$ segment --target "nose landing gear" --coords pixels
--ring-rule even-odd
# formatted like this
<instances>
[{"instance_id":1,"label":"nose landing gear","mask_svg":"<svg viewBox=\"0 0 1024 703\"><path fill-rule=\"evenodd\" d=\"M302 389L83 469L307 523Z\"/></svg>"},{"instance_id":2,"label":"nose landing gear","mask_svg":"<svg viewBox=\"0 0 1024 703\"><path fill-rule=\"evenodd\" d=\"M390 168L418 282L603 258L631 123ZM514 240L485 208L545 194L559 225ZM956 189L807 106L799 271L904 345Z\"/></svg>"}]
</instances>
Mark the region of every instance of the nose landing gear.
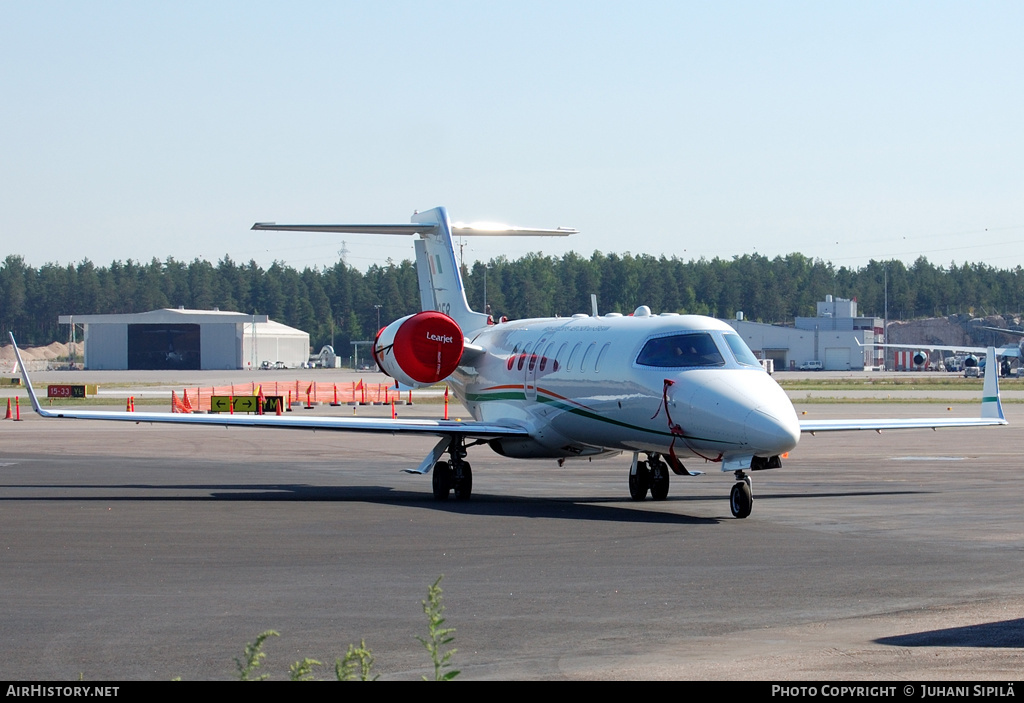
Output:
<instances>
[{"instance_id":1,"label":"nose landing gear","mask_svg":"<svg viewBox=\"0 0 1024 703\"><path fill-rule=\"evenodd\" d=\"M752 509L752 501L753 501L750 478L742 470L734 472L737 482L733 487L730 494L730 508L733 516L738 519L742 519L748 517Z\"/></svg>"}]
</instances>

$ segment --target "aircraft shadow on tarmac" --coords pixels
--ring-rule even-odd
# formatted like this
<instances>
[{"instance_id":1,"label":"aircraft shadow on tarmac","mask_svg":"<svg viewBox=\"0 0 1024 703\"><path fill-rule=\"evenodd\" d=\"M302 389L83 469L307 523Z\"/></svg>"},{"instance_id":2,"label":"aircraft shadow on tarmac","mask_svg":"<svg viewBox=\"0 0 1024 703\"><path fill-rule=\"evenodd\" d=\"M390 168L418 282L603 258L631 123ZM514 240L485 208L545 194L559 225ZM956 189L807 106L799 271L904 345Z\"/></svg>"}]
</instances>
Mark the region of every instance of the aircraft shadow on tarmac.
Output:
<instances>
[{"instance_id":1,"label":"aircraft shadow on tarmac","mask_svg":"<svg viewBox=\"0 0 1024 703\"><path fill-rule=\"evenodd\" d=\"M305 484L254 484L123 484L113 485L59 484L8 485L3 488L24 489L101 491L102 495L68 495L0 497L0 502L202 502L206 501L241 502L357 502L412 506L467 515L569 519L658 524L716 524L725 520L732 521L732 517L701 517L668 512L637 509L622 509L623 505L639 508L654 502L636 503L628 498L588 497L528 497L474 493L472 501L435 501L432 494L409 491L397 491L387 486L320 486ZM109 491L169 492L202 491L205 495L116 494ZM712 500L703 496L669 498L658 505L685 502L691 500ZM728 510L727 502L720 497L715 497L723 506L723 512Z\"/></svg>"},{"instance_id":2,"label":"aircraft shadow on tarmac","mask_svg":"<svg viewBox=\"0 0 1024 703\"><path fill-rule=\"evenodd\" d=\"M966 647L989 648L1024 648L1024 619L1010 620L929 631L876 639L876 643L887 645L905 647Z\"/></svg>"},{"instance_id":3,"label":"aircraft shadow on tarmac","mask_svg":"<svg viewBox=\"0 0 1024 703\"><path fill-rule=\"evenodd\" d=\"M475 493L472 501L436 502L430 493L397 490L386 486L322 486L307 484L122 484L112 485L62 484L9 485L4 488L47 490L105 490L154 492L149 495L34 496L0 497L0 501L128 501L225 501L271 502L276 501L309 502L363 502L393 505L404 503L427 509L491 516L607 520L619 522L665 524L715 524L729 517L705 517L642 509L656 504L648 501L639 504L627 497L589 496L561 497L532 497ZM797 493L761 493L756 500L835 498L924 494L927 490L837 491ZM726 501L719 495L676 495L656 505L676 505L697 502L719 502L727 509ZM205 495L168 495L166 491L202 491Z\"/></svg>"}]
</instances>

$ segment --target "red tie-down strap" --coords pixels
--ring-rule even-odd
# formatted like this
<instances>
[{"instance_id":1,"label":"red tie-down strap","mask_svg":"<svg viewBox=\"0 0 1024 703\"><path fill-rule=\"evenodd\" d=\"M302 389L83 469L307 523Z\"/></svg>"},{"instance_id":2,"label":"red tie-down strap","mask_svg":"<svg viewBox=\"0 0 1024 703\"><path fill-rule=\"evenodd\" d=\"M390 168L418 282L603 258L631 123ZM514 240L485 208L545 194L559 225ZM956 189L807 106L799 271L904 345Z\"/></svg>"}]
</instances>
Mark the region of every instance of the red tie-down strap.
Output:
<instances>
[{"instance_id":1,"label":"red tie-down strap","mask_svg":"<svg viewBox=\"0 0 1024 703\"><path fill-rule=\"evenodd\" d=\"M683 467L680 461L675 455L674 448L677 439L681 439L689 451L707 461L713 462L717 462L721 461L723 456L721 452L715 457L706 456L695 450L687 440L683 428L672 420L668 404L668 389L676 383L670 379L664 379L663 387L662 402L658 409L651 419L655 419L664 407L668 425L668 429L673 438L669 450L673 468L677 466Z\"/></svg>"}]
</instances>

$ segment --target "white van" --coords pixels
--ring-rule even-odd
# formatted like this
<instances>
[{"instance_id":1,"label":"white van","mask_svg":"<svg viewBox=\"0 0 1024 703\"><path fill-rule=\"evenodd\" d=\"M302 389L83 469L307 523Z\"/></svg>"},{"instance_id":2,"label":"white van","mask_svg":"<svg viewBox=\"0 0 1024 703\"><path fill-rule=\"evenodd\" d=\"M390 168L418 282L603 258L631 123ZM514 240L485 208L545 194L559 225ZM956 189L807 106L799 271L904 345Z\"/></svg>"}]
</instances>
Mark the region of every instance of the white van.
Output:
<instances>
[{"instance_id":1,"label":"white van","mask_svg":"<svg viewBox=\"0 0 1024 703\"><path fill-rule=\"evenodd\" d=\"M800 366L798 370L805 371L818 371L823 370L823 362L819 360L812 360L803 362Z\"/></svg>"}]
</instances>

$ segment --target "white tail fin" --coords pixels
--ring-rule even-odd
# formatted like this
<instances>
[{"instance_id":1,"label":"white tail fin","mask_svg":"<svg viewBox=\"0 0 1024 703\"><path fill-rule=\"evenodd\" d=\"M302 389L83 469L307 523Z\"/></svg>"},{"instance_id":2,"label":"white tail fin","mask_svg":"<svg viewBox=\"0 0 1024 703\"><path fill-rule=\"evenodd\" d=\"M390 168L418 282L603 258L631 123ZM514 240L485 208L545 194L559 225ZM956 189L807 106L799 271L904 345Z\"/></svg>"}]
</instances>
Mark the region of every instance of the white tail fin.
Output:
<instances>
[{"instance_id":1,"label":"white tail fin","mask_svg":"<svg viewBox=\"0 0 1024 703\"><path fill-rule=\"evenodd\" d=\"M544 229L522 228L488 224L451 224L445 207L438 207L413 215L409 224L339 225L279 225L275 223L257 223L252 226L254 230L378 234L419 234L421 239L415 241L416 259L422 310L436 310L451 316L466 333L487 325L487 314L472 311L468 304L452 240L453 232L461 236L566 236L578 232L570 228Z\"/></svg>"},{"instance_id":2,"label":"white tail fin","mask_svg":"<svg viewBox=\"0 0 1024 703\"><path fill-rule=\"evenodd\" d=\"M468 304L460 271L452 242L451 225L446 209L440 206L422 213L413 214L412 223L434 225L420 233L422 238L415 242L416 262L422 310L437 310L453 318L465 332L487 326L487 314L472 311Z\"/></svg>"}]
</instances>

